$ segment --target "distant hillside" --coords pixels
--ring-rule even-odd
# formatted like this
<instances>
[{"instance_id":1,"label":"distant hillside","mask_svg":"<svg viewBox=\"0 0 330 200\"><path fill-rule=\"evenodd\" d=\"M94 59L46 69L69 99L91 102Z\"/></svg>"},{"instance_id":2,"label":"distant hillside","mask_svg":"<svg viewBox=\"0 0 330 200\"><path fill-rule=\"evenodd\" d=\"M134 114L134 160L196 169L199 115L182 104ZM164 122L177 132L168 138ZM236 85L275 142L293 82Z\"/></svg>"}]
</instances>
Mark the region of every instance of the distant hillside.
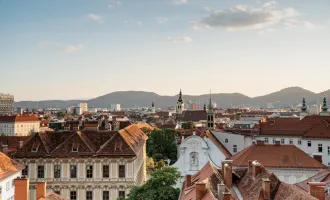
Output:
<instances>
[{"instance_id":1,"label":"distant hillside","mask_svg":"<svg viewBox=\"0 0 330 200\"><path fill-rule=\"evenodd\" d=\"M175 106L178 96L161 96L153 92L137 91L118 91L88 100L76 100L62 101L58 100L38 101L26 101L16 102L14 106L16 107L29 108L64 108L70 106L76 105L81 102L88 102L89 107L102 108L109 108L111 104L120 103L122 108L127 108L139 106L150 106L153 100L158 108L166 108L170 106ZM304 96L306 99L307 103L322 103L323 93L315 93L299 87L289 87L276 92L253 98L247 96L239 93L224 93L212 94L212 100L218 104L218 107L227 108L233 106L240 106L240 105L265 107L268 101L277 106L285 106L296 105L301 102ZM183 97L185 101L191 100L193 102L197 102L201 104L208 101L210 95L208 94L194 96L192 95L184 95ZM326 91L327 97L330 101L330 90Z\"/></svg>"}]
</instances>

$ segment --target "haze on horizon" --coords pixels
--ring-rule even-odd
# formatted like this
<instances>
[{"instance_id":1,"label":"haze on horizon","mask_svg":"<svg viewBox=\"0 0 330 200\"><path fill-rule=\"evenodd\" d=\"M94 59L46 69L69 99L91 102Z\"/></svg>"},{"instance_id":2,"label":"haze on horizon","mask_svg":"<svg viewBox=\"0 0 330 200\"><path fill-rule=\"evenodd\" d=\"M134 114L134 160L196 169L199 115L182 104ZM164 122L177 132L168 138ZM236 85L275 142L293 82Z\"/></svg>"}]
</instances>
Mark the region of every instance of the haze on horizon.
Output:
<instances>
[{"instance_id":1,"label":"haze on horizon","mask_svg":"<svg viewBox=\"0 0 330 200\"><path fill-rule=\"evenodd\" d=\"M196 95L208 93L209 89L214 93L240 93L253 97L277 91L287 87L298 86L317 93L330 89L330 85L326 83L330 73L329 61L330 43L330 0L281 0L275 1L253 0L236 0L228 1L208 0L165 0L161 1L145 0L102 0L98 1L80 0L67 1L63 0L52 1L0 0L0 62L1 76L0 93L12 93L17 101L26 100L94 98L111 92L133 90L154 92L161 95L176 95L181 87L185 94Z\"/></svg>"}]
</instances>

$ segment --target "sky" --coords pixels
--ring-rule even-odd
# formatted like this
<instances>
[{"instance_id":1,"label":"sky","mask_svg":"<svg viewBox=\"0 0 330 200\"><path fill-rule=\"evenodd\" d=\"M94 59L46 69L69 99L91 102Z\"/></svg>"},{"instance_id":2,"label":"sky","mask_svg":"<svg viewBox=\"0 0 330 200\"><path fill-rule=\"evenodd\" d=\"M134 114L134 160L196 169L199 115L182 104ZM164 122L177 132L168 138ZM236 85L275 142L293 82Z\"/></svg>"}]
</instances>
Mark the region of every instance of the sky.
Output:
<instances>
[{"instance_id":1,"label":"sky","mask_svg":"<svg viewBox=\"0 0 330 200\"><path fill-rule=\"evenodd\" d=\"M238 92L252 97L267 94L290 86L299 86L314 92L321 92L329 89L330 59L330 0L281 0L275 1L253 0L69 0L0 0L0 92L14 94L16 100L85 99L92 98L116 91L136 90L154 92L161 95L176 95L181 88L185 95L207 94L211 88L213 93L231 93Z\"/></svg>"}]
</instances>

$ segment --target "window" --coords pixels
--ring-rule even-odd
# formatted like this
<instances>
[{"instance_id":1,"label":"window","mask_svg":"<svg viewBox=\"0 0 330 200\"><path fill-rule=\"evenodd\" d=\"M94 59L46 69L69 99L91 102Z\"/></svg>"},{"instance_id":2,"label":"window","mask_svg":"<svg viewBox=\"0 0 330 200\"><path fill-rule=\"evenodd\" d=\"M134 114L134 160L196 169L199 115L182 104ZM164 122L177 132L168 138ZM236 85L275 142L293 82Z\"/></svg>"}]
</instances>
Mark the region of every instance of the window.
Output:
<instances>
[{"instance_id":1,"label":"window","mask_svg":"<svg viewBox=\"0 0 330 200\"><path fill-rule=\"evenodd\" d=\"M300 140L298 140L298 145L301 145L302 143L302 141Z\"/></svg>"},{"instance_id":2,"label":"window","mask_svg":"<svg viewBox=\"0 0 330 200\"><path fill-rule=\"evenodd\" d=\"M285 144L285 139L282 138L281 140L281 144Z\"/></svg>"},{"instance_id":3,"label":"window","mask_svg":"<svg viewBox=\"0 0 330 200\"><path fill-rule=\"evenodd\" d=\"M87 165L86 170L86 177L89 178L93 178L93 166L91 165Z\"/></svg>"},{"instance_id":4,"label":"window","mask_svg":"<svg viewBox=\"0 0 330 200\"><path fill-rule=\"evenodd\" d=\"M44 178L44 166L43 165L39 165L37 169L37 177L40 178Z\"/></svg>"},{"instance_id":5,"label":"window","mask_svg":"<svg viewBox=\"0 0 330 200\"><path fill-rule=\"evenodd\" d=\"M268 138L265 138L264 143L267 144L268 144Z\"/></svg>"},{"instance_id":6,"label":"window","mask_svg":"<svg viewBox=\"0 0 330 200\"><path fill-rule=\"evenodd\" d=\"M109 178L109 165L103 165L103 178Z\"/></svg>"},{"instance_id":7,"label":"window","mask_svg":"<svg viewBox=\"0 0 330 200\"><path fill-rule=\"evenodd\" d=\"M125 191L119 191L119 197L125 197Z\"/></svg>"},{"instance_id":8,"label":"window","mask_svg":"<svg viewBox=\"0 0 330 200\"><path fill-rule=\"evenodd\" d=\"M54 178L61 178L61 166L59 165L54 165Z\"/></svg>"},{"instance_id":9,"label":"window","mask_svg":"<svg viewBox=\"0 0 330 200\"><path fill-rule=\"evenodd\" d=\"M330 146L328 146L328 155L330 155Z\"/></svg>"},{"instance_id":10,"label":"window","mask_svg":"<svg viewBox=\"0 0 330 200\"><path fill-rule=\"evenodd\" d=\"M24 166L26 167L22 170L22 176L28 176L28 166Z\"/></svg>"},{"instance_id":11,"label":"window","mask_svg":"<svg viewBox=\"0 0 330 200\"><path fill-rule=\"evenodd\" d=\"M110 199L109 192L110 191L103 191L103 200L109 200Z\"/></svg>"},{"instance_id":12,"label":"window","mask_svg":"<svg viewBox=\"0 0 330 200\"><path fill-rule=\"evenodd\" d=\"M276 142L276 138L273 138L273 144L277 143Z\"/></svg>"},{"instance_id":13,"label":"window","mask_svg":"<svg viewBox=\"0 0 330 200\"><path fill-rule=\"evenodd\" d=\"M9 191L10 189L10 182L7 182L6 185L6 191Z\"/></svg>"},{"instance_id":14,"label":"window","mask_svg":"<svg viewBox=\"0 0 330 200\"><path fill-rule=\"evenodd\" d=\"M77 200L77 195L76 191L70 191L70 200Z\"/></svg>"},{"instance_id":15,"label":"window","mask_svg":"<svg viewBox=\"0 0 330 200\"><path fill-rule=\"evenodd\" d=\"M125 165L119 165L119 178L125 178Z\"/></svg>"},{"instance_id":16,"label":"window","mask_svg":"<svg viewBox=\"0 0 330 200\"><path fill-rule=\"evenodd\" d=\"M78 152L79 146L78 148L79 145L75 143L75 144L72 145L72 152Z\"/></svg>"},{"instance_id":17,"label":"window","mask_svg":"<svg viewBox=\"0 0 330 200\"><path fill-rule=\"evenodd\" d=\"M70 168L70 177L73 178L77 178L77 166L75 165L71 165Z\"/></svg>"},{"instance_id":18,"label":"window","mask_svg":"<svg viewBox=\"0 0 330 200\"><path fill-rule=\"evenodd\" d=\"M226 143L228 143L228 139L226 137L225 142Z\"/></svg>"},{"instance_id":19,"label":"window","mask_svg":"<svg viewBox=\"0 0 330 200\"><path fill-rule=\"evenodd\" d=\"M310 147L312 146L311 141L307 141L307 146Z\"/></svg>"},{"instance_id":20,"label":"window","mask_svg":"<svg viewBox=\"0 0 330 200\"><path fill-rule=\"evenodd\" d=\"M318 152L321 153L323 152L323 149L322 144L318 144Z\"/></svg>"},{"instance_id":21,"label":"window","mask_svg":"<svg viewBox=\"0 0 330 200\"><path fill-rule=\"evenodd\" d=\"M289 144L293 144L293 139L290 139L289 142Z\"/></svg>"},{"instance_id":22,"label":"window","mask_svg":"<svg viewBox=\"0 0 330 200\"><path fill-rule=\"evenodd\" d=\"M237 151L237 145L233 145L233 152L236 153Z\"/></svg>"},{"instance_id":23,"label":"window","mask_svg":"<svg viewBox=\"0 0 330 200\"><path fill-rule=\"evenodd\" d=\"M86 200L92 200L93 199L93 195L92 191L86 191Z\"/></svg>"}]
</instances>

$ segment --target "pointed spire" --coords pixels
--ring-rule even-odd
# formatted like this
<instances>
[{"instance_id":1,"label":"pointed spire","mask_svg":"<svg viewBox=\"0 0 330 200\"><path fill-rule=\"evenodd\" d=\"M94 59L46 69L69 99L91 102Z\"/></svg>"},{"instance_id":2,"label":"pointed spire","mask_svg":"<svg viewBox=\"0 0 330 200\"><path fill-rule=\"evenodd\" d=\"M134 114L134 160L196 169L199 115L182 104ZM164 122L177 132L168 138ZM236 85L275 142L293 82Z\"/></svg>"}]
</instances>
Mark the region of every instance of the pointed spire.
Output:
<instances>
[{"instance_id":1,"label":"pointed spire","mask_svg":"<svg viewBox=\"0 0 330 200\"><path fill-rule=\"evenodd\" d=\"M210 110L214 109L213 108L211 96L211 89L210 91L210 95L208 109Z\"/></svg>"},{"instance_id":2,"label":"pointed spire","mask_svg":"<svg viewBox=\"0 0 330 200\"><path fill-rule=\"evenodd\" d=\"M323 102L322 110L323 112L327 112L329 107L328 108L326 97L324 97Z\"/></svg>"},{"instance_id":3,"label":"pointed spire","mask_svg":"<svg viewBox=\"0 0 330 200\"><path fill-rule=\"evenodd\" d=\"M301 110L303 111L301 112L306 112L307 110L307 108L305 98L303 98Z\"/></svg>"},{"instance_id":4,"label":"pointed spire","mask_svg":"<svg viewBox=\"0 0 330 200\"><path fill-rule=\"evenodd\" d=\"M152 101L152 107L155 107L154 101Z\"/></svg>"},{"instance_id":5,"label":"pointed spire","mask_svg":"<svg viewBox=\"0 0 330 200\"><path fill-rule=\"evenodd\" d=\"M178 102L183 103L182 94L181 88L180 90Z\"/></svg>"}]
</instances>

